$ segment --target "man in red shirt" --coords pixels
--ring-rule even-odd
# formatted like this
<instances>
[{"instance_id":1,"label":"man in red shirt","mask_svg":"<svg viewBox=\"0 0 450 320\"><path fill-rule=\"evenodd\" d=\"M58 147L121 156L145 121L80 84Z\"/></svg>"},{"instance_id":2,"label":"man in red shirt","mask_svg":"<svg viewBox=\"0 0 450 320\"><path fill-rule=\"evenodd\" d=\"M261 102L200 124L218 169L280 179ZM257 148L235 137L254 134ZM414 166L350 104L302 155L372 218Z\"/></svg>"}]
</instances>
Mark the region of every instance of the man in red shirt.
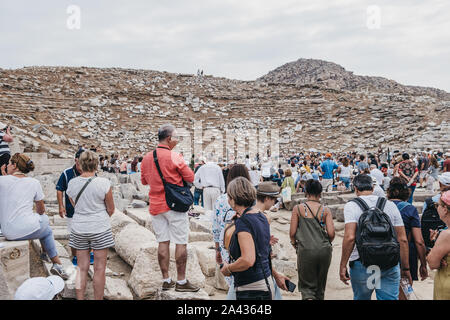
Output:
<instances>
[{"instance_id":1,"label":"man in red shirt","mask_svg":"<svg viewBox=\"0 0 450 320\"><path fill-rule=\"evenodd\" d=\"M450 172L450 152L447 152L445 155L446 159L443 164L443 172Z\"/></svg>"},{"instance_id":2,"label":"man in red shirt","mask_svg":"<svg viewBox=\"0 0 450 320\"><path fill-rule=\"evenodd\" d=\"M141 180L144 185L150 185L150 190L149 194L150 202L150 206L149 210L152 217L152 222L158 244L158 260L163 278L162 290L168 290L174 287L176 291L183 292L197 292L200 288L191 284L186 278L187 247L189 232L189 222L187 213L170 210L167 204L165 195L164 186L155 164L152 151L146 154L141 165ZM194 182L194 173L186 164L182 156L172 150L177 145L178 141L177 133L175 127L169 124L161 127L158 132L159 143L157 149L157 155L160 168L163 176L168 183L175 184L183 187L183 180L189 183ZM170 240L176 244L175 258L177 267L177 280L176 284L169 276L170 248Z\"/></svg>"}]
</instances>

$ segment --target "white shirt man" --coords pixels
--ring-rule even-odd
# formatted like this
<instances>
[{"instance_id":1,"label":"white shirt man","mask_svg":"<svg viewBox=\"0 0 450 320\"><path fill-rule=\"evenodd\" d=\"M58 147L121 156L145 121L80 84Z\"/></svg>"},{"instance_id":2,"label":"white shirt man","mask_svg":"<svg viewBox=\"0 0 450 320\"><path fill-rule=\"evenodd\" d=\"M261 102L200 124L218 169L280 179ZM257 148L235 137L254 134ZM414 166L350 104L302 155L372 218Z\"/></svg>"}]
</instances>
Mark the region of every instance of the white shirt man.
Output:
<instances>
[{"instance_id":1,"label":"white shirt man","mask_svg":"<svg viewBox=\"0 0 450 320\"><path fill-rule=\"evenodd\" d=\"M225 183L223 175L222 170L216 163L212 162L208 162L200 167L195 175L194 184L197 187L201 187L203 190L204 205L206 211L212 211L214 206L215 202L220 195L225 192Z\"/></svg>"},{"instance_id":2,"label":"white shirt man","mask_svg":"<svg viewBox=\"0 0 450 320\"><path fill-rule=\"evenodd\" d=\"M271 175L272 162L266 159L265 160L261 166L261 174L263 178L269 179Z\"/></svg>"},{"instance_id":3,"label":"white shirt man","mask_svg":"<svg viewBox=\"0 0 450 320\"><path fill-rule=\"evenodd\" d=\"M370 176L376 178L378 184L381 185L383 184L384 174L375 166L377 165L371 165L370 168Z\"/></svg>"}]
</instances>

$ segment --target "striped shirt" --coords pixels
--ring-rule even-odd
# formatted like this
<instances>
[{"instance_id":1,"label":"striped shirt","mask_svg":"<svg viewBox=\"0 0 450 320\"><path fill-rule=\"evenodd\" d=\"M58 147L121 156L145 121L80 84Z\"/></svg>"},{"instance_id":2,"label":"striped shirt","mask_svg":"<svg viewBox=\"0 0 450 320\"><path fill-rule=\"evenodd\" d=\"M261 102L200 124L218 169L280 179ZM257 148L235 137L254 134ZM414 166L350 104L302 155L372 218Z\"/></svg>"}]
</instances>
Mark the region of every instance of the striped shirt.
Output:
<instances>
[{"instance_id":1,"label":"striped shirt","mask_svg":"<svg viewBox=\"0 0 450 320\"><path fill-rule=\"evenodd\" d=\"M3 131L0 131L0 155L1 155L5 153L10 153L10 151L9 146L7 142L3 140L4 135L7 134Z\"/></svg>"}]
</instances>

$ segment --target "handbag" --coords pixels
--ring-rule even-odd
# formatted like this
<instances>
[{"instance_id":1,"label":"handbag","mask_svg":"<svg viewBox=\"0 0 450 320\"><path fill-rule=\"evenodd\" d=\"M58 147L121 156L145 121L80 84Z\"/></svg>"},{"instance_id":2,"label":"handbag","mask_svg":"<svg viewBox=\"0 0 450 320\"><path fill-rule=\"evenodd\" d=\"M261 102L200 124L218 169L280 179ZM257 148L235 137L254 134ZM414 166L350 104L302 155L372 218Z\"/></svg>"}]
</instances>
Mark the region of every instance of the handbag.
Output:
<instances>
[{"instance_id":1,"label":"handbag","mask_svg":"<svg viewBox=\"0 0 450 320\"><path fill-rule=\"evenodd\" d=\"M163 183L165 194L166 202L169 208L174 211L179 212L187 212L193 203L194 201L193 196L187 183L183 179L183 187L175 184L168 183L164 178L160 168L157 156L157 152L158 151L154 150L153 154L156 167Z\"/></svg>"},{"instance_id":2,"label":"handbag","mask_svg":"<svg viewBox=\"0 0 450 320\"><path fill-rule=\"evenodd\" d=\"M75 207L80 197L87 187L96 177L96 176L89 178L88 180L78 194L76 198L74 203L74 207Z\"/></svg>"}]
</instances>

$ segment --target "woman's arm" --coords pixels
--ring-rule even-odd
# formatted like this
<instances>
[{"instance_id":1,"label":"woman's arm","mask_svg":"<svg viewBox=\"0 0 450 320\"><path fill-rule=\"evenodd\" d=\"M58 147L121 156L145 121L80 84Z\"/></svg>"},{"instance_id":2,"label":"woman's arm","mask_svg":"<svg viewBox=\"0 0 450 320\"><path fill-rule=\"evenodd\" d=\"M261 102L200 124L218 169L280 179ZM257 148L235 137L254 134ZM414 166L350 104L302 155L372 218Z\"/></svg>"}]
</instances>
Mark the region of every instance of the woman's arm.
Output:
<instances>
[{"instance_id":1,"label":"woman's arm","mask_svg":"<svg viewBox=\"0 0 450 320\"><path fill-rule=\"evenodd\" d=\"M238 240L241 252L241 257L239 258L233 263L229 265L224 265L224 270L231 272L240 272L248 270L249 268L253 266L256 260L255 249L254 242L251 233L242 231L238 233Z\"/></svg>"},{"instance_id":2,"label":"woman's arm","mask_svg":"<svg viewBox=\"0 0 450 320\"><path fill-rule=\"evenodd\" d=\"M431 269L439 269L441 264L441 260L447 255L450 253L450 231L448 230L444 230L446 231L442 231L435 244L435 245L431 250L427 257L427 260L429 265Z\"/></svg>"},{"instance_id":3,"label":"woman's arm","mask_svg":"<svg viewBox=\"0 0 450 320\"><path fill-rule=\"evenodd\" d=\"M43 215L45 212L45 207L44 200L40 200L35 202L36 206L36 210L39 215Z\"/></svg>"},{"instance_id":4,"label":"woman's arm","mask_svg":"<svg viewBox=\"0 0 450 320\"><path fill-rule=\"evenodd\" d=\"M112 193L112 189L110 187L110 189L105 196L105 200L106 210L109 216L112 216L113 212L114 214L115 208L114 201Z\"/></svg>"},{"instance_id":5,"label":"woman's arm","mask_svg":"<svg viewBox=\"0 0 450 320\"><path fill-rule=\"evenodd\" d=\"M293 208L291 218L290 227L290 231L289 235L290 235L291 244L296 242L295 236L297 229L299 220L298 215L299 206L298 205Z\"/></svg>"},{"instance_id":6,"label":"woman's arm","mask_svg":"<svg viewBox=\"0 0 450 320\"><path fill-rule=\"evenodd\" d=\"M334 240L335 236L335 231L334 224L332 216L332 214L329 208L325 208L325 217L326 229L330 242L331 242Z\"/></svg>"}]
</instances>

